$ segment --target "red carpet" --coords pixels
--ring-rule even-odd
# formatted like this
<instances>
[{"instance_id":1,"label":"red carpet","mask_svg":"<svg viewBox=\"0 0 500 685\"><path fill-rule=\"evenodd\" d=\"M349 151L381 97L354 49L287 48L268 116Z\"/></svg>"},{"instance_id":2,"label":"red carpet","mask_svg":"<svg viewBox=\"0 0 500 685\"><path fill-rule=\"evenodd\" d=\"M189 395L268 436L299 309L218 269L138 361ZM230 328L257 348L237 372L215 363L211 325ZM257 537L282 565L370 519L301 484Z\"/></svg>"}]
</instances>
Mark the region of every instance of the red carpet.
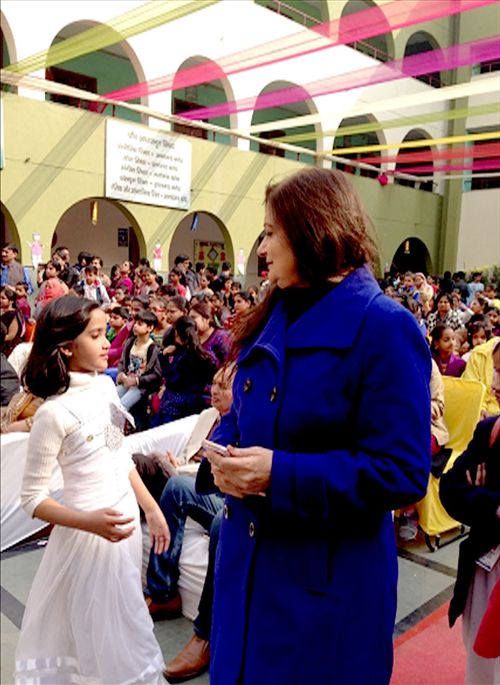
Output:
<instances>
[{"instance_id":1,"label":"red carpet","mask_svg":"<svg viewBox=\"0 0 500 685\"><path fill-rule=\"evenodd\" d=\"M452 629L448 628L447 603L395 640L395 656L393 674L390 685L462 685L464 681L465 666L466 658L461 636L461 623L459 619Z\"/></svg>"}]
</instances>

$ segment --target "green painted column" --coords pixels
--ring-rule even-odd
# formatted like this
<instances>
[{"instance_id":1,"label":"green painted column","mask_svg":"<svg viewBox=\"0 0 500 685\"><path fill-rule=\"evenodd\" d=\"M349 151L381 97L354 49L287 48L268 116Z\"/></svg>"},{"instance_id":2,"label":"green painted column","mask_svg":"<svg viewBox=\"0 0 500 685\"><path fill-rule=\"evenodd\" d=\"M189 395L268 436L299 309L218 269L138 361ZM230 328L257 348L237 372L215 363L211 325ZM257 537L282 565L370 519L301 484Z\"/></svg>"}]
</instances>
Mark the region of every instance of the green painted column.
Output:
<instances>
[{"instance_id":1,"label":"green painted column","mask_svg":"<svg viewBox=\"0 0 500 685\"><path fill-rule=\"evenodd\" d=\"M442 209L442 213L438 249L438 258L437 269L441 273L445 270L456 271L461 213L463 179L445 181ZM469 82L471 77L471 67L464 67L450 72L447 81L447 85L452 85ZM448 136L457 136L466 134L466 122L464 118L449 120L448 125ZM456 15L450 19L450 44L460 44L460 15ZM451 100L449 106L450 111L468 107L468 98Z\"/></svg>"}]
</instances>

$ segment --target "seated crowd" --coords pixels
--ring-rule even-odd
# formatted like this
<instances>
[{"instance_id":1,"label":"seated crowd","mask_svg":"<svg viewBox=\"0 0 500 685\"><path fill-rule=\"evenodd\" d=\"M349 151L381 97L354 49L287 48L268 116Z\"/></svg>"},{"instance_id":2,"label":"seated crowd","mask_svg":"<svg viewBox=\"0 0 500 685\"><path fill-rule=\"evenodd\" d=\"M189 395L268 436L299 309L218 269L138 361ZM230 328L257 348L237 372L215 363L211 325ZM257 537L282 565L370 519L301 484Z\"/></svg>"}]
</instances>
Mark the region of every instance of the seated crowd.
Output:
<instances>
[{"instance_id":1,"label":"seated crowd","mask_svg":"<svg viewBox=\"0 0 500 685\"><path fill-rule=\"evenodd\" d=\"M185 519L189 515L210 534L208 569L192 639L175 659L168 664L166 674L173 682L194 677L208 668L213 568L223 501L220 495L203 495L196 493L193 467L181 475L187 464L196 465L201 459L201 440L210 436L221 415L229 410L234 366L230 361L232 328L259 299L268 282L246 290L232 277L230 264L223 262L221 272L198 263L194 271L186 254L177 256L166 281L143 258L136 268L128 259L105 274L101 257L82 251L72 266L68 249L62 246L53 251L51 260L37 270L37 292L30 302L32 290L28 275L16 259L17 249L11 244L2 249L2 275L0 295L0 319L2 432L29 431L33 415L41 401L20 388L20 379L39 312L53 299L69 293L98 301L108 316L108 339L110 343L107 374L114 379L121 403L130 415L129 431L144 431L196 414L200 415L183 455L134 455L139 471L164 512L172 535L168 551L161 555L151 554L147 572L145 594L153 618L170 618L180 614L181 602L177 586ZM467 283L463 272L436 278L408 272L403 275L387 275L379 281L382 291L412 312L429 344L434 364L431 382L432 455L441 465L448 435L443 420L443 375L478 379L488 387L483 414L491 415L499 412L498 402L490 390L492 349L500 334L500 301L495 284L475 272ZM412 540L417 530L415 507L401 512L400 537Z\"/></svg>"}]
</instances>

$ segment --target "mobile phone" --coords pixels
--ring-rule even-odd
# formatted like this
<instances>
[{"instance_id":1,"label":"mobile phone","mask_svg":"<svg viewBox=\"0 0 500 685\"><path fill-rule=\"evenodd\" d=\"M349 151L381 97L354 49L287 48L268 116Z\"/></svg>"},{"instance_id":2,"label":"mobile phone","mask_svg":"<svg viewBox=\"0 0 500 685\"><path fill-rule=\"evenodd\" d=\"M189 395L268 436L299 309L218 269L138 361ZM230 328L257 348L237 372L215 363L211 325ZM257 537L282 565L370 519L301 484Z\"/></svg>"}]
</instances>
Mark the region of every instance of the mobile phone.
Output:
<instances>
[{"instance_id":1,"label":"mobile phone","mask_svg":"<svg viewBox=\"0 0 500 685\"><path fill-rule=\"evenodd\" d=\"M227 448L219 444L209 440L205 439L202 442L202 447L208 449L212 450L225 457L229 456Z\"/></svg>"}]
</instances>

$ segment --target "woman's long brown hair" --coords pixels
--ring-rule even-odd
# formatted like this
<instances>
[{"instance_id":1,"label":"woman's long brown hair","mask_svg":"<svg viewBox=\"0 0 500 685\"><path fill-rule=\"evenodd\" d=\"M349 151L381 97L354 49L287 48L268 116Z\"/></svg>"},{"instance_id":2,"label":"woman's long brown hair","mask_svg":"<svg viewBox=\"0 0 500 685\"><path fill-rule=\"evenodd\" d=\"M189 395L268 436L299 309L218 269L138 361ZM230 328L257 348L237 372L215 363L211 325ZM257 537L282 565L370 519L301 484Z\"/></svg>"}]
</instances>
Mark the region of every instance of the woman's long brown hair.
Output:
<instances>
[{"instance_id":1,"label":"woman's long brown hair","mask_svg":"<svg viewBox=\"0 0 500 685\"><path fill-rule=\"evenodd\" d=\"M270 183L266 188L265 203L271 210L278 225L282 228L296 259L299 274L304 281L312 286L324 284L329 278L341 275L365 264L375 265L378 255L378 251L372 225L353 186L343 173L333 170L312 168L298 172L277 183ZM232 356L236 357L241 348L262 329L277 298L277 288L273 285L261 302L238 319L233 331L233 347Z\"/></svg>"}]
</instances>

